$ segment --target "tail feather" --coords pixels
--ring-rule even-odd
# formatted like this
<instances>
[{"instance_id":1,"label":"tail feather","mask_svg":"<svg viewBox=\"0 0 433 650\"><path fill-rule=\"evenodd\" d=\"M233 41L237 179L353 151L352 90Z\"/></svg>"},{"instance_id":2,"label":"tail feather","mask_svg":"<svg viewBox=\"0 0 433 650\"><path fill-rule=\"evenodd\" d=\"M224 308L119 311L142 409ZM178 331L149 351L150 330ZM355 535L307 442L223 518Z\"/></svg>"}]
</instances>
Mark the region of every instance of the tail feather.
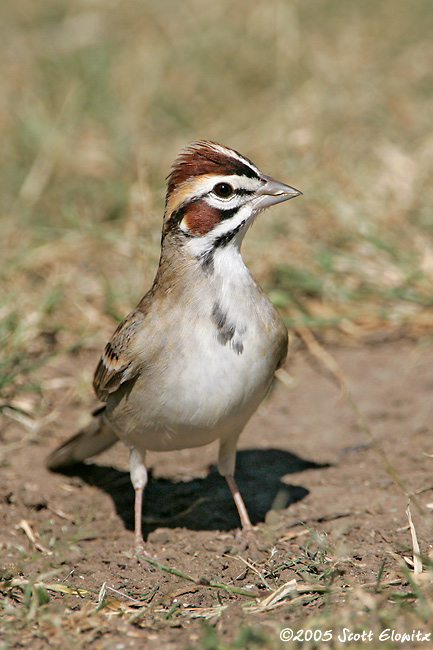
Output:
<instances>
[{"instance_id":1,"label":"tail feather","mask_svg":"<svg viewBox=\"0 0 433 650\"><path fill-rule=\"evenodd\" d=\"M104 417L103 413L99 411L88 426L82 429L55 449L46 459L45 463L47 468L51 470L55 470L70 466L98 454L107 449L118 441L118 437Z\"/></svg>"}]
</instances>

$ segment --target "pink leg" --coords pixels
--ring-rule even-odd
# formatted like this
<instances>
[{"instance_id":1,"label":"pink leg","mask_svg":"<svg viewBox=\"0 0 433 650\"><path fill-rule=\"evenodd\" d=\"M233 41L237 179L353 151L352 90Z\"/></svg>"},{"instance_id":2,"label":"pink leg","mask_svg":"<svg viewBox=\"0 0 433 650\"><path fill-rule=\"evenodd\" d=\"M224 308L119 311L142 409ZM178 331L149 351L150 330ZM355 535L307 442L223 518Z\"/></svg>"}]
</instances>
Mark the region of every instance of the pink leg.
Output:
<instances>
[{"instance_id":1,"label":"pink leg","mask_svg":"<svg viewBox=\"0 0 433 650\"><path fill-rule=\"evenodd\" d=\"M130 473L131 479L135 492L134 515L134 539L135 551L137 555L142 554L147 554L142 534L142 508L143 492L147 482L147 472L144 463L144 457L134 448L130 448Z\"/></svg>"},{"instance_id":2,"label":"pink leg","mask_svg":"<svg viewBox=\"0 0 433 650\"><path fill-rule=\"evenodd\" d=\"M254 531L245 504L235 481L234 476L236 452L237 436L229 438L220 441L220 446L218 464L218 468L221 475L225 477L233 497L237 509L239 514L242 529L240 533L241 542L243 547L254 546L256 542Z\"/></svg>"},{"instance_id":3,"label":"pink leg","mask_svg":"<svg viewBox=\"0 0 433 650\"><path fill-rule=\"evenodd\" d=\"M245 505L236 483L232 475L226 475L225 477L233 497L236 506L238 511L241 523L243 533L248 533L252 531L252 525Z\"/></svg>"},{"instance_id":4,"label":"pink leg","mask_svg":"<svg viewBox=\"0 0 433 650\"><path fill-rule=\"evenodd\" d=\"M134 529L134 539L135 553L138 555L146 552L143 538L142 533L142 507L143 487L135 488L134 520L135 524Z\"/></svg>"}]
</instances>

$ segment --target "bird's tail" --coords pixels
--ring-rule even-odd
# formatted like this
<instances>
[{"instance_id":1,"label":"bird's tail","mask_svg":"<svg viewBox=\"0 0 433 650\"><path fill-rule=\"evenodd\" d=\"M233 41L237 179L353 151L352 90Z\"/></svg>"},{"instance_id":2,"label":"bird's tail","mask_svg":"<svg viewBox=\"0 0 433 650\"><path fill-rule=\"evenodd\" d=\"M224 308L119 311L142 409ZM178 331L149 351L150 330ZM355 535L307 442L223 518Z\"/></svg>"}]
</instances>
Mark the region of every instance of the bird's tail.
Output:
<instances>
[{"instance_id":1,"label":"bird's tail","mask_svg":"<svg viewBox=\"0 0 433 650\"><path fill-rule=\"evenodd\" d=\"M82 429L55 449L46 459L45 463L47 468L55 471L62 468L70 466L100 453L108 448L118 441L118 438L104 416L105 406L94 412L94 416L90 424L86 427Z\"/></svg>"}]
</instances>

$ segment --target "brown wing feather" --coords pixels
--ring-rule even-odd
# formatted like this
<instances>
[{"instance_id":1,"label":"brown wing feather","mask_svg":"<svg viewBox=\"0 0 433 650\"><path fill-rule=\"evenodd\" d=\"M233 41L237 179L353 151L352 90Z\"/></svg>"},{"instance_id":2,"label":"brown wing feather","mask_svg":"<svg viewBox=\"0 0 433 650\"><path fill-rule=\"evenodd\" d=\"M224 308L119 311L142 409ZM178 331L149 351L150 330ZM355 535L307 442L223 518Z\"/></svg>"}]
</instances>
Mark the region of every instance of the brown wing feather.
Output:
<instances>
[{"instance_id":1,"label":"brown wing feather","mask_svg":"<svg viewBox=\"0 0 433 650\"><path fill-rule=\"evenodd\" d=\"M138 364L134 362L130 344L137 331L142 325L144 317L143 311L137 309L130 314L126 318L118 327L110 340L107 344L104 350L94 375L93 386L96 394L101 401L106 401L110 393L114 392L122 383L135 377L138 372L139 368Z\"/></svg>"}]
</instances>

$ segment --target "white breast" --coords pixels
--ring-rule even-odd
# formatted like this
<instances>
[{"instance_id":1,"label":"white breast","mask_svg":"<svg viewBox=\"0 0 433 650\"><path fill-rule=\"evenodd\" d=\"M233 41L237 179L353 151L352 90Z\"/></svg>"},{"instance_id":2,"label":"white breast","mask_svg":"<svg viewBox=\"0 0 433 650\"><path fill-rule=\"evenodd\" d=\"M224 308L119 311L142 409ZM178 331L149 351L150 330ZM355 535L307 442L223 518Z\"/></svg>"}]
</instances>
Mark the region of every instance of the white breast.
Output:
<instances>
[{"instance_id":1,"label":"white breast","mask_svg":"<svg viewBox=\"0 0 433 650\"><path fill-rule=\"evenodd\" d=\"M119 434L129 444L153 450L176 449L203 445L216 439L239 433L268 390L284 343L285 329L275 309L257 285L238 254L229 246L215 256L212 278L199 276L205 272L198 268L198 277L191 279L190 290L185 291L185 304L171 303L170 318L166 323L167 331L160 332L166 342L158 359L159 371L148 376L144 373L128 397L136 417L129 420L128 431L118 429Z\"/></svg>"}]
</instances>

